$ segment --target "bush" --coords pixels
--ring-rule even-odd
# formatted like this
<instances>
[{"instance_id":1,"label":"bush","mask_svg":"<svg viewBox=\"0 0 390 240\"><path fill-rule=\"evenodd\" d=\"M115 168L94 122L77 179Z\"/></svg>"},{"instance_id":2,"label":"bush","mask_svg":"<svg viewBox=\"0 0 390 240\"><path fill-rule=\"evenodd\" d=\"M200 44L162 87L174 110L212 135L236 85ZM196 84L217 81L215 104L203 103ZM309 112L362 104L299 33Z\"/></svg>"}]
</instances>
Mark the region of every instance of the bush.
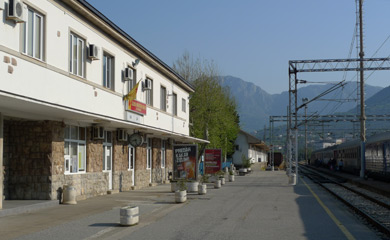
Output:
<instances>
[{"instance_id":1,"label":"bush","mask_svg":"<svg viewBox=\"0 0 390 240\"><path fill-rule=\"evenodd\" d=\"M243 153L242 158L242 164L244 168L250 168L252 164L250 160L251 160L251 158L247 158Z\"/></svg>"},{"instance_id":2,"label":"bush","mask_svg":"<svg viewBox=\"0 0 390 240\"><path fill-rule=\"evenodd\" d=\"M182 179L178 180L177 184L178 188L180 191L184 191L188 189L187 188L186 180Z\"/></svg>"}]
</instances>

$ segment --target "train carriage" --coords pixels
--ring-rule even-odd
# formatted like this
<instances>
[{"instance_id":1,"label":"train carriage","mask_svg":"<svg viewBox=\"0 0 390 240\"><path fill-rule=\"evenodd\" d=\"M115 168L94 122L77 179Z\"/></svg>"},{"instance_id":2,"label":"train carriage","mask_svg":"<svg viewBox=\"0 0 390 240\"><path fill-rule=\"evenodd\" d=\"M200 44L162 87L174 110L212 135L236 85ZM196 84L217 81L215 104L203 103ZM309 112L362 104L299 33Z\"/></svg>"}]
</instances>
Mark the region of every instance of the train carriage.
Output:
<instances>
[{"instance_id":1,"label":"train carriage","mask_svg":"<svg viewBox=\"0 0 390 240\"><path fill-rule=\"evenodd\" d=\"M390 181L390 132L383 133L368 137L365 146L366 173L372 177ZM357 175L360 173L361 165L361 144L360 140L355 140L326 148L313 151L311 158L316 159L326 166L331 157L337 160L337 164L343 159L343 170ZM315 165L315 161L311 163Z\"/></svg>"}]
</instances>

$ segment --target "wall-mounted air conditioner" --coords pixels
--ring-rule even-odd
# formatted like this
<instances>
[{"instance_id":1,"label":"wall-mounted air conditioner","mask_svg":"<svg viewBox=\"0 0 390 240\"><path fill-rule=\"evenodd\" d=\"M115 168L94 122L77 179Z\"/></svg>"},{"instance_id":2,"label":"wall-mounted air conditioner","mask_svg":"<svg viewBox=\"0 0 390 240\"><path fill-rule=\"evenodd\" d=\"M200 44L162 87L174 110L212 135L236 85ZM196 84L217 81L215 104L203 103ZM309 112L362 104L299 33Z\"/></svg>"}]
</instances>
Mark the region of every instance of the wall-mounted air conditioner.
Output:
<instances>
[{"instance_id":1,"label":"wall-mounted air conditioner","mask_svg":"<svg viewBox=\"0 0 390 240\"><path fill-rule=\"evenodd\" d=\"M9 0L7 15L7 20L13 20L18 23L22 22L26 22L28 10L26 5L20 0Z\"/></svg>"},{"instance_id":2,"label":"wall-mounted air conditioner","mask_svg":"<svg viewBox=\"0 0 390 240\"><path fill-rule=\"evenodd\" d=\"M94 60L98 60L99 58L100 48L94 44L90 44L89 47L88 51L88 55L89 59Z\"/></svg>"},{"instance_id":3,"label":"wall-mounted air conditioner","mask_svg":"<svg viewBox=\"0 0 390 240\"><path fill-rule=\"evenodd\" d=\"M94 126L93 129L93 139L104 139L104 127Z\"/></svg>"},{"instance_id":4,"label":"wall-mounted air conditioner","mask_svg":"<svg viewBox=\"0 0 390 240\"><path fill-rule=\"evenodd\" d=\"M118 141L127 141L128 139L128 135L126 130L124 129L118 129L117 133L118 137Z\"/></svg>"},{"instance_id":5,"label":"wall-mounted air conditioner","mask_svg":"<svg viewBox=\"0 0 390 240\"><path fill-rule=\"evenodd\" d=\"M124 79L127 80L133 80L134 76L134 70L131 68L127 67L126 69L125 67L124 74Z\"/></svg>"},{"instance_id":6,"label":"wall-mounted air conditioner","mask_svg":"<svg viewBox=\"0 0 390 240\"><path fill-rule=\"evenodd\" d=\"M146 90L151 90L152 88L152 81L149 79L145 79L143 86L143 90L145 91Z\"/></svg>"}]
</instances>

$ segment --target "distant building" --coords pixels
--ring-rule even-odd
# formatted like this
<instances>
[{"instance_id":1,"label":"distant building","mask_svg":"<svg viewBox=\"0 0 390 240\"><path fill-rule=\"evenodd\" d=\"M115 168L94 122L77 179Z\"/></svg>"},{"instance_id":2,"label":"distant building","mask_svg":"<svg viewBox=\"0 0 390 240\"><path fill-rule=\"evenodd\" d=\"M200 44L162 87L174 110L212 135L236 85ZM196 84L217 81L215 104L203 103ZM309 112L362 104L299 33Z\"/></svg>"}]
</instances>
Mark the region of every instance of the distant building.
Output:
<instances>
[{"instance_id":1,"label":"distant building","mask_svg":"<svg viewBox=\"0 0 390 240\"><path fill-rule=\"evenodd\" d=\"M58 190L67 184L76 186L78 200L104 194L108 191L123 191L165 182L173 168L173 143L209 142L189 136L189 94L194 92L194 87L158 58L99 12L85 0L44 1L40 0L0 0L0 181L0 197L7 199L57 199ZM132 102L123 98L138 84L138 90Z\"/></svg>"},{"instance_id":2,"label":"distant building","mask_svg":"<svg viewBox=\"0 0 390 240\"><path fill-rule=\"evenodd\" d=\"M261 162L266 164L268 159L267 155L268 147L261 140L250 134L242 130L240 130L235 143L235 151L233 155L233 164L239 167L243 166L242 160L243 156L246 158L250 158L251 163Z\"/></svg>"}]
</instances>

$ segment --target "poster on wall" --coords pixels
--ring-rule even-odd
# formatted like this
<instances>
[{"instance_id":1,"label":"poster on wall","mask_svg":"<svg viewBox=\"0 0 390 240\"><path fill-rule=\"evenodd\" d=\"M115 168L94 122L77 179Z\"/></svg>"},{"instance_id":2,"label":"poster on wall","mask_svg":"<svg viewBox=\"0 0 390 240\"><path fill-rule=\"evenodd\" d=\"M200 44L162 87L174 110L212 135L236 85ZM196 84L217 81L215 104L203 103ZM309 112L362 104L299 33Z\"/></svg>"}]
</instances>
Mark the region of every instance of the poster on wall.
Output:
<instances>
[{"instance_id":1,"label":"poster on wall","mask_svg":"<svg viewBox=\"0 0 390 240\"><path fill-rule=\"evenodd\" d=\"M222 169L222 150L220 149L205 149L204 165L205 167L205 174L214 174L220 170Z\"/></svg>"},{"instance_id":2,"label":"poster on wall","mask_svg":"<svg viewBox=\"0 0 390 240\"><path fill-rule=\"evenodd\" d=\"M192 180L196 180L197 176L197 145L193 145L181 144L179 145L174 145L173 147L174 163L174 180L183 179Z\"/></svg>"}]
</instances>

